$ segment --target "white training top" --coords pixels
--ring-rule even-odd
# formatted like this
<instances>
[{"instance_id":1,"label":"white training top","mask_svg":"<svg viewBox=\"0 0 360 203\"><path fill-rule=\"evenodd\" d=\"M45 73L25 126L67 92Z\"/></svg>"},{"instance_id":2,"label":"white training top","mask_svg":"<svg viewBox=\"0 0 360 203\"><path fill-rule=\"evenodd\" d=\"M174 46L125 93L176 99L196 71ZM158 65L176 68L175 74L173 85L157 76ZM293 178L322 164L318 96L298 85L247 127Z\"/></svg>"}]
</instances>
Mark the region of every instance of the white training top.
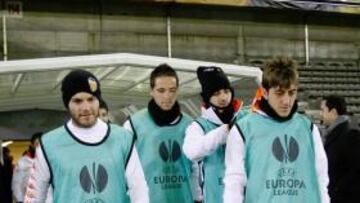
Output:
<instances>
[{"instance_id":1,"label":"white training top","mask_svg":"<svg viewBox=\"0 0 360 203\"><path fill-rule=\"evenodd\" d=\"M30 177L34 161L34 159L30 157L30 156L26 154L19 159L16 165L13 173L12 184L12 190L14 198L16 202L23 202L24 200L26 189L27 183Z\"/></svg>"}]
</instances>

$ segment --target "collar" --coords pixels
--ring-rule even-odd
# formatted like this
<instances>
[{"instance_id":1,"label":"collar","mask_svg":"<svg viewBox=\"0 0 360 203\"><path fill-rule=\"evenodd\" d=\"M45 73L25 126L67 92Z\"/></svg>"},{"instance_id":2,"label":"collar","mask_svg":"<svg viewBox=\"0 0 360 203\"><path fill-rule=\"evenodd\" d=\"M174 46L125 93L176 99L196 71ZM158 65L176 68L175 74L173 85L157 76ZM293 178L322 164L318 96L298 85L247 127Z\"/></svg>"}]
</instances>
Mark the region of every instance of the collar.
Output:
<instances>
[{"instance_id":1,"label":"collar","mask_svg":"<svg viewBox=\"0 0 360 203\"><path fill-rule=\"evenodd\" d=\"M327 128L325 130L325 135L327 135L336 128L336 127L345 122L350 121L350 117L346 115L341 115L339 116L338 116L334 122Z\"/></svg>"},{"instance_id":2,"label":"collar","mask_svg":"<svg viewBox=\"0 0 360 203\"><path fill-rule=\"evenodd\" d=\"M216 124L220 125L224 124L216 113L214 108L216 108L217 107L209 106L203 104L201 107L201 116L206 119ZM243 105L243 101L239 100L240 99L235 98L232 103L232 105L235 111L234 112L233 119L238 115Z\"/></svg>"},{"instance_id":3,"label":"collar","mask_svg":"<svg viewBox=\"0 0 360 203\"><path fill-rule=\"evenodd\" d=\"M68 129L74 137L84 143L92 143L92 144L100 142L104 138L107 136L109 128L108 124L98 118L95 124L92 126L88 128L83 128L78 126L73 123L72 119L69 120L66 125Z\"/></svg>"},{"instance_id":4,"label":"collar","mask_svg":"<svg viewBox=\"0 0 360 203\"><path fill-rule=\"evenodd\" d=\"M279 116L276 112L269 104L267 100L263 97L262 97L260 101L260 110L266 114L266 115L279 122L284 122L290 120L297 111L298 105L297 106L297 101L295 101L290 113L287 117L283 117Z\"/></svg>"},{"instance_id":5,"label":"collar","mask_svg":"<svg viewBox=\"0 0 360 203\"><path fill-rule=\"evenodd\" d=\"M73 120L71 118L67 123L67 125L70 130L74 133L76 132L80 132L85 133L93 131L96 129L106 127L106 123L100 119L98 117L94 125L90 127L86 128L80 127L74 124Z\"/></svg>"},{"instance_id":6,"label":"collar","mask_svg":"<svg viewBox=\"0 0 360 203\"><path fill-rule=\"evenodd\" d=\"M172 108L170 110L166 111L162 110L156 103L154 100L155 99L153 99L149 101L148 106L148 111L151 116L156 124L159 126L173 125L178 123L182 116L178 102L176 102Z\"/></svg>"},{"instance_id":7,"label":"collar","mask_svg":"<svg viewBox=\"0 0 360 203\"><path fill-rule=\"evenodd\" d=\"M28 150L25 155L26 156L30 158L30 159L34 159L35 157L35 150L28 149Z\"/></svg>"}]
</instances>

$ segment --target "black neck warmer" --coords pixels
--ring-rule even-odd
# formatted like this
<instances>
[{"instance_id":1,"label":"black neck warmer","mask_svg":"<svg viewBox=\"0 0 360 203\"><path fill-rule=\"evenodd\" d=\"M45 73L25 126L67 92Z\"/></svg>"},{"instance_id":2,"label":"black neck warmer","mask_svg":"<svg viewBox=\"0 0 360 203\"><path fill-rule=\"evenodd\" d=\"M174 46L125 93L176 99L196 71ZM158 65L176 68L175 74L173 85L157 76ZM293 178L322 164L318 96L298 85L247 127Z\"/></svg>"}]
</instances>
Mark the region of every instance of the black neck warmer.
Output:
<instances>
[{"instance_id":1,"label":"black neck warmer","mask_svg":"<svg viewBox=\"0 0 360 203\"><path fill-rule=\"evenodd\" d=\"M166 111L162 110L156 103L153 98L148 104L148 110L155 123L160 126L170 125L171 123L175 121L175 119L181 116L179 103L177 101L172 108L170 110Z\"/></svg>"},{"instance_id":2,"label":"black neck warmer","mask_svg":"<svg viewBox=\"0 0 360 203\"><path fill-rule=\"evenodd\" d=\"M298 106L296 100L291 110L290 114L286 117L282 117L277 114L275 110L271 107L266 99L262 98L261 97L260 105L260 109L266 113L269 116L275 120L280 122L284 122L290 120L295 112L297 111Z\"/></svg>"},{"instance_id":3,"label":"black neck warmer","mask_svg":"<svg viewBox=\"0 0 360 203\"><path fill-rule=\"evenodd\" d=\"M34 158L35 156L35 148L33 147L29 147L28 151L31 158Z\"/></svg>"},{"instance_id":4,"label":"black neck warmer","mask_svg":"<svg viewBox=\"0 0 360 203\"><path fill-rule=\"evenodd\" d=\"M208 107L209 105L213 109L216 114L224 124L229 124L232 120L234 117L235 110L233 105L234 97L234 89L232 88L230 88L231 94L231 100L230 104L226 107L221 108L214 105L209 102L210 98L208 100Z\"/></svg>"},{"instance_id":5,"label":"black neck warmer","mask_svg":"<svg viewBox=\"0 0 360 203\"><path fill-rule=\"evenodd\" d=\"M229 124L232 120L234 116L234 112L235 112L232 102L226 107L221 108L216 106L212 104L210 104L211 108L213 108L214 111L221 121L225 124Z\"/></svg>"}]
</instances>

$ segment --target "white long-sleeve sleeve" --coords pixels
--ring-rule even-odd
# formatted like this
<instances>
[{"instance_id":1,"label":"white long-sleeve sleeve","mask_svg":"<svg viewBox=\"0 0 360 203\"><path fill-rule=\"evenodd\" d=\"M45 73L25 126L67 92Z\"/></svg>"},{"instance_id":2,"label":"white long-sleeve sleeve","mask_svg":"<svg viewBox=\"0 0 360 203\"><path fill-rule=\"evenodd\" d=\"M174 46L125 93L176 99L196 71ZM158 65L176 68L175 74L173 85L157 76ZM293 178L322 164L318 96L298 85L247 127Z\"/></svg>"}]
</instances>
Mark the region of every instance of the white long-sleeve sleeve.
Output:
<instances>
[{"instance_id":1,"label":"white long-sleeve sleeve","mask_svg":"<svg viewBox=\"0 0 360 203\"><path fill-rule=\"evenodd\" d=\"M16 202L22 202L24 198L25 194L21 187L22 184L23 174L19 168L19 162L15 167L13 174L12 181L12 182L11 186L13 195Z\"/></svg>"},{"instance_id":2,"label":"white long-sleeve sleeve","mask_svg":"<svg viewBox=\"0 0 360 203\"><path fill-rule=\"evenodd\" d=\"M131 155L129 159L128 165L127 165L125 174L128 187L128 193L130 197L131 203L148 203L149 201L149 192L148 188L143 171L138 155L136 148L137 147L134 147L131 153Z\"/></svg>"},{"instance_id":3,"label":"white long-sleeve sleeve","mask_svg":"<svg viewBox=\"0 0 360 203\"><path fill-rule=\"evenodd\" d=\"M16 202L23 202L24 200L26 189L27 184L28 180L29 180L33 165L34 160L28 156L26 155L20 158L16 166L13 174L12 185L13 196L14 196Z\"/></svg>"},{"instance_id":4,"label":"white long-sleeve sleeve","mask_svg":"<svg viewBox=\"0 0 360 203\"><path fill-rule=\"evenodd\" d=\"M201 160L205 157L216 151L218 147L226 143L226 140L228 132L228 125L224 124L217 128L205 134L203 130L200 125L196 122L192 122L186 130L186 135L184 140L183 149L184 154L191 160L196 162Z\"/></svg>"},{"instance_id":5,"label":"white long-sleeve sleeve","mask_svg":"<svg viewBox=\"0 0 360 203\"><path fill-rule=\"evenodd\" d=\"M30 177L26 191L26 194L24 200L25 203L44 203L42 202L49 203L53 203L53 190L51 186L50 185L50 171L46 161L41 147L39 146L36 150L36 157L34 160L33 168L32 168Z\"/></svg>"},{"instance_id":6,"label":"white long-sleeve sleeve","mask_svg":"<svg viewBox=\"0 0 360 203\"><path fill-rule=\"evenodd\" d=\"M246 175L244 157L244 143L241 136L239 131L237 130L236 126L232 127L228 136L226 144L225 159L225 164L224 189L224 193L223 197L224 203L233 203L235 202L242 203L244 199L244 189L246 185L247 180Z\"/></svg>"},{"instance_id":7,"label":"white long-sleeve sleeve","mask_svg":"<svg viewBox=\"0 0 360 203\"><path fill-rule=\"evenodd\" d=\"M328 193L328 189L327 187L329 183L328 170L328 162L324 148L322 142L319 130L318 130L317 126L314 125L313 130L313 137L315 156L315 163L317 178L319 186L321 198L321 203L328 203L330 202L330 198Z\"/></svg>"},{"instance_id":8,"label":"white long-sleeve sleeve","mask_svg":"<svg viewBox=\"0 0 360 203\"><path fill-rule=\"evenodd\" d=\"M191 181L192 189L192 194L195 201L197 201L201 202L203 199L203 192L201 186L201 164L203 163L192 162L192 172L191 177L192 183Z\"/></svg>"},{"instance_id":9,"label":"white long-sleeve sleeve","mask_svg":"<svg viewBox=\"0 0 360 203\"><path fill-rule=\"evenodd\" d=\"M34 203L44 203L46 200L47 195L49 186L50 184L50 172L49 167L45 159L44 154L41 147L40 146L36 148L36 154L34 162L34 166L28 185L25 200L25 202Z\"/></svg>"}]
</instances>

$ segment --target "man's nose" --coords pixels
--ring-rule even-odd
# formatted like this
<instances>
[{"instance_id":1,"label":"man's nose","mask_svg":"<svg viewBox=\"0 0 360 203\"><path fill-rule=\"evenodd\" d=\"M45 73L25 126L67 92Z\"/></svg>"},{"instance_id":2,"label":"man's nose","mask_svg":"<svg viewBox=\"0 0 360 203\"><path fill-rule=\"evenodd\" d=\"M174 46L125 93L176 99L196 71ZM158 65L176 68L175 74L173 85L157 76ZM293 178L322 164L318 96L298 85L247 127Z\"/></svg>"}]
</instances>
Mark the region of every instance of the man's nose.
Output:
<instances>
[{"instance_id":1,"label":"man's nose","mask_svg":"<svg viewBox=\"0 0 360 203\"><path fill-rule=\"evenodd\" d=\"M284 96L282 100L282 103L285 105L289 105L291 100L291 97L287 94L285 95Z\"/></svg>"},{"instance_id":2,"label":"man's nose","mask_svg":"<svg viewBox=\"0 0 360 203\"><path fill-rule=\"evenodd\" d=\"M86 101L82 103L81 108L83 110L89 110L91 105L89 104L91 103Z\"/></svg>"},{"instance_id":3,"label":"man's nose","mask_svg":"<svg viewBox=\"0 0 360 203\"><path fill-rule=\"evenodd\" d=\"M171 98L171 93L167 91L167 92L164 93L164 98L168 99Z\"/></svg>"},{"instance_id":4,"label":"man's nose","mask_svg":"<svg viewBox=\"0 0 360 203\"><path fill-rule=\"evenodd\" d=\"M227 98L227 94L223 92L219 94L221 95L220 96L221 100L226 100Z\"/></svg>"}]
</instances>

